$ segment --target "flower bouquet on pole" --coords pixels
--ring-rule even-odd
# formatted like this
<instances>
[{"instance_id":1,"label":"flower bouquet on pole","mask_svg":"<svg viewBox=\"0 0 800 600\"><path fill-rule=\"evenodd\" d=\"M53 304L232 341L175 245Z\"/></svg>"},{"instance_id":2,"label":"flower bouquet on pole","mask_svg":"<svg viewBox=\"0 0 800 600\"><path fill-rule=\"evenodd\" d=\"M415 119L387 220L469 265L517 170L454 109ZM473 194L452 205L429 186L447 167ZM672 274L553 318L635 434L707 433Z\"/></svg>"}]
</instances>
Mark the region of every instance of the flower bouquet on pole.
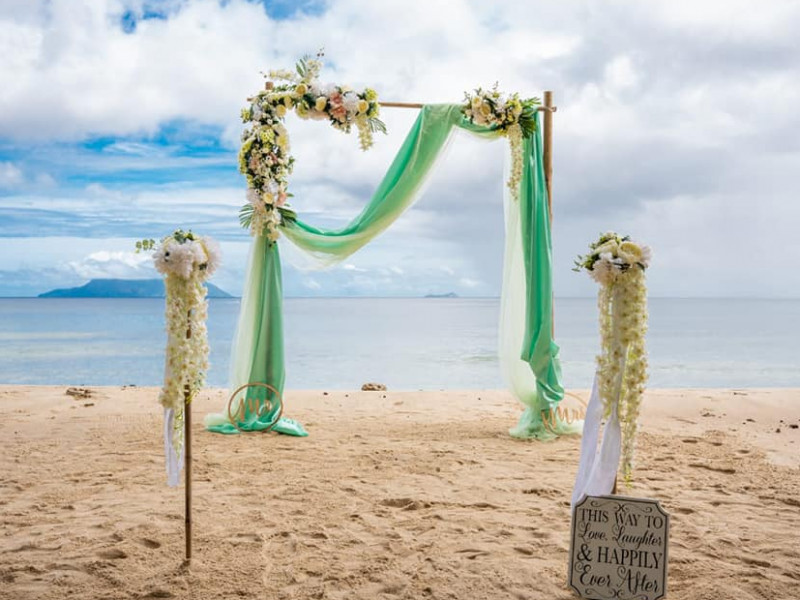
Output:
<instances>
[{"instance_id":1,"label":"flower bouquet on pole","mask_svg":"<svg viewBox=\"0 0 800 600\"><path fill-rule=\"evenodd\" d=\"M649 266L651 254L649 247L637 243L628 238L609 231L590 245L590 252L576 261L575 271L585 270L599 285L598 300L601 351L597 358L597 370L585 421L579 468L572 500L573 506L586 495L603 495L611 493L615 486L620 463L624 481L630 483L639 410L647 379L647 359L645 338L648 320L645 272ZM604 420L605 426L599 449L600 428Z\"/></svg>"},{"instance_id":2,"label":"flower bouquet on pole","mask_svg":"<svg viewBox=\"0 0 800 600\"><path fill-rule=\"evenodd\" d=\"M218 267L220 254L218 245L212 238L195 236L191 231L177 230L156 244L154 240L137 241L137 251L152 251L155 268L164 275L166 296L166 315L167 343L165 357L164 383L158 399L164 409L164 435L168 482L171 487L178 484L180 471L184 461L184 422L187 407L198 391L203 387L208 366L207 315L207 289L203 284Z\"/></svg>"}]
</instances>

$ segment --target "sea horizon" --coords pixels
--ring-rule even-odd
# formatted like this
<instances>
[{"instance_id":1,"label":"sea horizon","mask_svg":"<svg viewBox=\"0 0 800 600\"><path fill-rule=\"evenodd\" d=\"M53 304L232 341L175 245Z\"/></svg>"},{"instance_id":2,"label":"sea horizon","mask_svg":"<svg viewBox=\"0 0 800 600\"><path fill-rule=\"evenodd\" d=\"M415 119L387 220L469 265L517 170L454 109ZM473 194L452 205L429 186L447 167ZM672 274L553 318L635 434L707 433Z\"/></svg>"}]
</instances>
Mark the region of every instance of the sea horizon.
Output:
<instances>
[{"instance_id":1,"label":"sea horizon","mask_svg":"<svg viewBox=\"0 0 800 600\"><path fill-rule=\"evenodd\" d=\"M427 295L390 295L386 296L372 295L285 295L282 299L428 299L432 300L455 299L490 299L499 300L501 295L465 295L459 294L453 297L442 298L437 294ZM767 301L778 300L799 301L800 296L739 296L735 295L721 296L675 296L653 295L648 296L648 300L760 300ZM115 296L103 297L57 297L45 298L40 295L28 296L6 296L0 295L0 300L31 299L54 300L94 300L98 299L111 300L115 299L134 300L151 300L160 298L150 297ZM578 300L595 299L597 295L585 295L581 296L573 295L556 295L554 300ZM240 300L243 296L232 294L229 290L220 288L231 296L217 299L231 300L235 299Z\"/></svg>"},{"instance_id":2,"label":"sea horizon","mask_svg":"<svg viewBox=\"0 0 800 600\"><path fill-rule=\"evenodd\" d=\"M505 387L497 357L500 298L470 298L358 297L288 297L284 300L287 389L359 389L364 382L382 382L392 389L501 389ZM24 298L0 298L0 383L35 385L160 385L163 374L164 328L164 301L160 298ZM800 387L800 360L796 348L800 332L800 300L733 298L651 298L648 340L651 388L755 388ZM563 382L568 389L590 388L599 344L595 298L555 298L555 339L560 348ZM208 323L211 352L207 386L227 387L231 348L239 310L240 298L211 298Z\"/></svg>"}]
</instances>

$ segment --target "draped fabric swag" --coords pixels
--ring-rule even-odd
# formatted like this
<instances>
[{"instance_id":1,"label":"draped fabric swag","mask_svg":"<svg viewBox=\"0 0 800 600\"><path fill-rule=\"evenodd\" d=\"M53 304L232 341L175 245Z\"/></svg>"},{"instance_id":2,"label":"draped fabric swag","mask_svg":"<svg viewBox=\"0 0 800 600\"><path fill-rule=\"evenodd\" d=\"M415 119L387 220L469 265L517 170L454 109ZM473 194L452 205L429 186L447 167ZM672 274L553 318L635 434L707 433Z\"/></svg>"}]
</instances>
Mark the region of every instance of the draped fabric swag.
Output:
<instances>
[{"instance_id":1,"label":"draped fabric swag","mask_svg":"<svg viewBox=\"0 0 800 600\"><path fill-rule=\"evenodd\" d=\"M500 332L500 356L504 375L512 391L525 407L517 425L510 430L511 436L544 438L580 431L580 423L567 424L556 419L554 427L552 412L563 397L557 346L553 340L552 309L552 257L549 218L537 113L537 132L523 141L524 161L518 201L505 194L506 239ZM469 123L462 114L460 105L442 104L424 106L392 164L367 205L349 224L339 230L322 230L299 220L282 224L282 232L287 240L326 264L332 264L347 258L390 226L416 199L423 184L456 127L482 137L499 138L499 132ZM258 236L253 243L232 358L231 389L253 382L268 383L282 393L285 375L282 318L281 270L278 244L270 244L264 236ZM231 411L207 415L205 422L209 430L222 433L263 430L274 418L245 409L243 422L232 425L228 414L238 414L235 407ZM301 425L283 418L275 430L296 435L306 435Z\"/></svg>"}]
</instances>

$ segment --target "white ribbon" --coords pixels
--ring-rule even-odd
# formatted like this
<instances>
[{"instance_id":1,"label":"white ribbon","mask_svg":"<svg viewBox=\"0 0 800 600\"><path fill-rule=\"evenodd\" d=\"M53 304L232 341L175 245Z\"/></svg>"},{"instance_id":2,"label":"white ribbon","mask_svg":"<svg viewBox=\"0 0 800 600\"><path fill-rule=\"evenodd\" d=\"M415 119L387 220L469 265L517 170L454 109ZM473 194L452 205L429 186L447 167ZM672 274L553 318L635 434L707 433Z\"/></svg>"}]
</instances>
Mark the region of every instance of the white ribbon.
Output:
<instances>
[{"instance_id":1,"label":"white ribbon","mask_svg":"<svg viewBox=\"0 0 800 600\"><path fill-rule=\"evenodd\" d=\"M597 376L595 376L590 400L587 408L582 439L580 461L571 503L573 507L587 495L597 496L611 494L617 474L621 452L621 432L616 403L612 406L611 414L605 426L599 450L598 445L604 410L598 387Z\"/></svg>"},{"instance_id":2,"label":"white ribbon","mask_svg":"<svg viewBox=\"0 0 800 600\"><path fill-rule=\"evenodd\" d=\"M174 447L172 441L174 422L174 410L170 408L165 408L164 417L164 441L166 465L167 479L168 486L173 487L178 485L180 481L180 474L184 461L184 456L183 447L181 447L179 455Z\"/></svg>"}]
</instances>

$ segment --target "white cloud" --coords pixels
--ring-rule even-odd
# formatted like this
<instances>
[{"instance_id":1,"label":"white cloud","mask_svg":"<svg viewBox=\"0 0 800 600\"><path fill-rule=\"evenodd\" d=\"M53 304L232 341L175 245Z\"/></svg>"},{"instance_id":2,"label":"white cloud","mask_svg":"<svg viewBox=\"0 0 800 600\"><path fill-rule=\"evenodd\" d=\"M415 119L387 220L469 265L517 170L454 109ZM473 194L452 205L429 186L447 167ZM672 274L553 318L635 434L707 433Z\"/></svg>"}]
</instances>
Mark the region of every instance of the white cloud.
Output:
<instances>
[{"instance_id":1,"label":"white cloud","mask_svg":"<svg viewBox=\"0 0 800 600\"><path fill-rule=\"evenodd\" d=\"M261 5L240 0L171 2L168 19L141 20L132 34L124 33L118 19L127 8L141 14L141 3L129 0L15 2L0 7L0 136L11 144L152 132L174 119L218 127L232 149L238 142L237 114L245 98L264 83L258 71L291 65L295 58L324 45L330 62L323 79L376 88L385 100L459 101L465 89L499 80L502 88L533 96L554 88L559 109L555 123L555 255L559 294L593 293L593 287L567 270L573 258L600 229L618 228L652 243L658 252L650 277L653 294L800 294L798 283L785 284L784 261L764 264L753 254L732 263L730 249L743 235L784 248L796 260L793 223L798 223L794 183L800 162L797 108L800 98L800 54L795 39L800 22L800 4L771 0L750 11L747 0L697 2L613 0L600 6L578 2L538 3L516 0L502 3L339 0L330 3L324 14L283 21L270 20ZM455 286L477 281L476 293L498 292L502 249L502 142L485 147L459 136L437 170L424 199L375 242L332 275L351 291L423 289L430 281ZM22 188L18 195L0 198L0 208L69 214L94 236L122 238L136 226L158 235L180 224L237 241L227 281L236 288L248 239L235 220L244 190L228 183L129 186L81 181L79 189L54 188L55 178L15 159L0 165L0 185ZM413 111L383 110L391 132L364 155L354 139L316 123L290 119L293 149L298 161L292 181L295 207L311 222L337 228L359 212L385 171L415 116ZM119 139L94 155L44 146L36 151L75 174L179 169L189 161L155 140ZM234 166L232 155L190 159L198 167ZM94 252L125 250L96 240L90 250L63 260L80 262ZM26 180L50 188L33 194ZM701 248L702 260L692 260L692 247ZM314 278L323 291L334 281ZM15 242L11 248L24 254L26 247ZM743 267L757 276L738 276Z\"/></svg>"},{"instance_id":2,"label":"white cloud","mask_svg":"<svg viewBox=\"0 0 800 600\"><path fill-rule=\"evenodd\" d=\"M0 187L15 187L21 185L23 181L22 171L14 164L10 162L0 162Z\"/></svg>"},{"instance_id":3,"label":"white cloud","mask_svg":"<svg viewBox=\"0 0 800 600\"><path fill-rule=\"evenodd\" d=\"M67 262L65 268L83 279L112 278L130 279L155 277L156 273L152 265L152 260L149 254L143 253L138 254L131 252L111 252L104 250L92 253L80 260Z\"/></svg>"}]
</instances>

